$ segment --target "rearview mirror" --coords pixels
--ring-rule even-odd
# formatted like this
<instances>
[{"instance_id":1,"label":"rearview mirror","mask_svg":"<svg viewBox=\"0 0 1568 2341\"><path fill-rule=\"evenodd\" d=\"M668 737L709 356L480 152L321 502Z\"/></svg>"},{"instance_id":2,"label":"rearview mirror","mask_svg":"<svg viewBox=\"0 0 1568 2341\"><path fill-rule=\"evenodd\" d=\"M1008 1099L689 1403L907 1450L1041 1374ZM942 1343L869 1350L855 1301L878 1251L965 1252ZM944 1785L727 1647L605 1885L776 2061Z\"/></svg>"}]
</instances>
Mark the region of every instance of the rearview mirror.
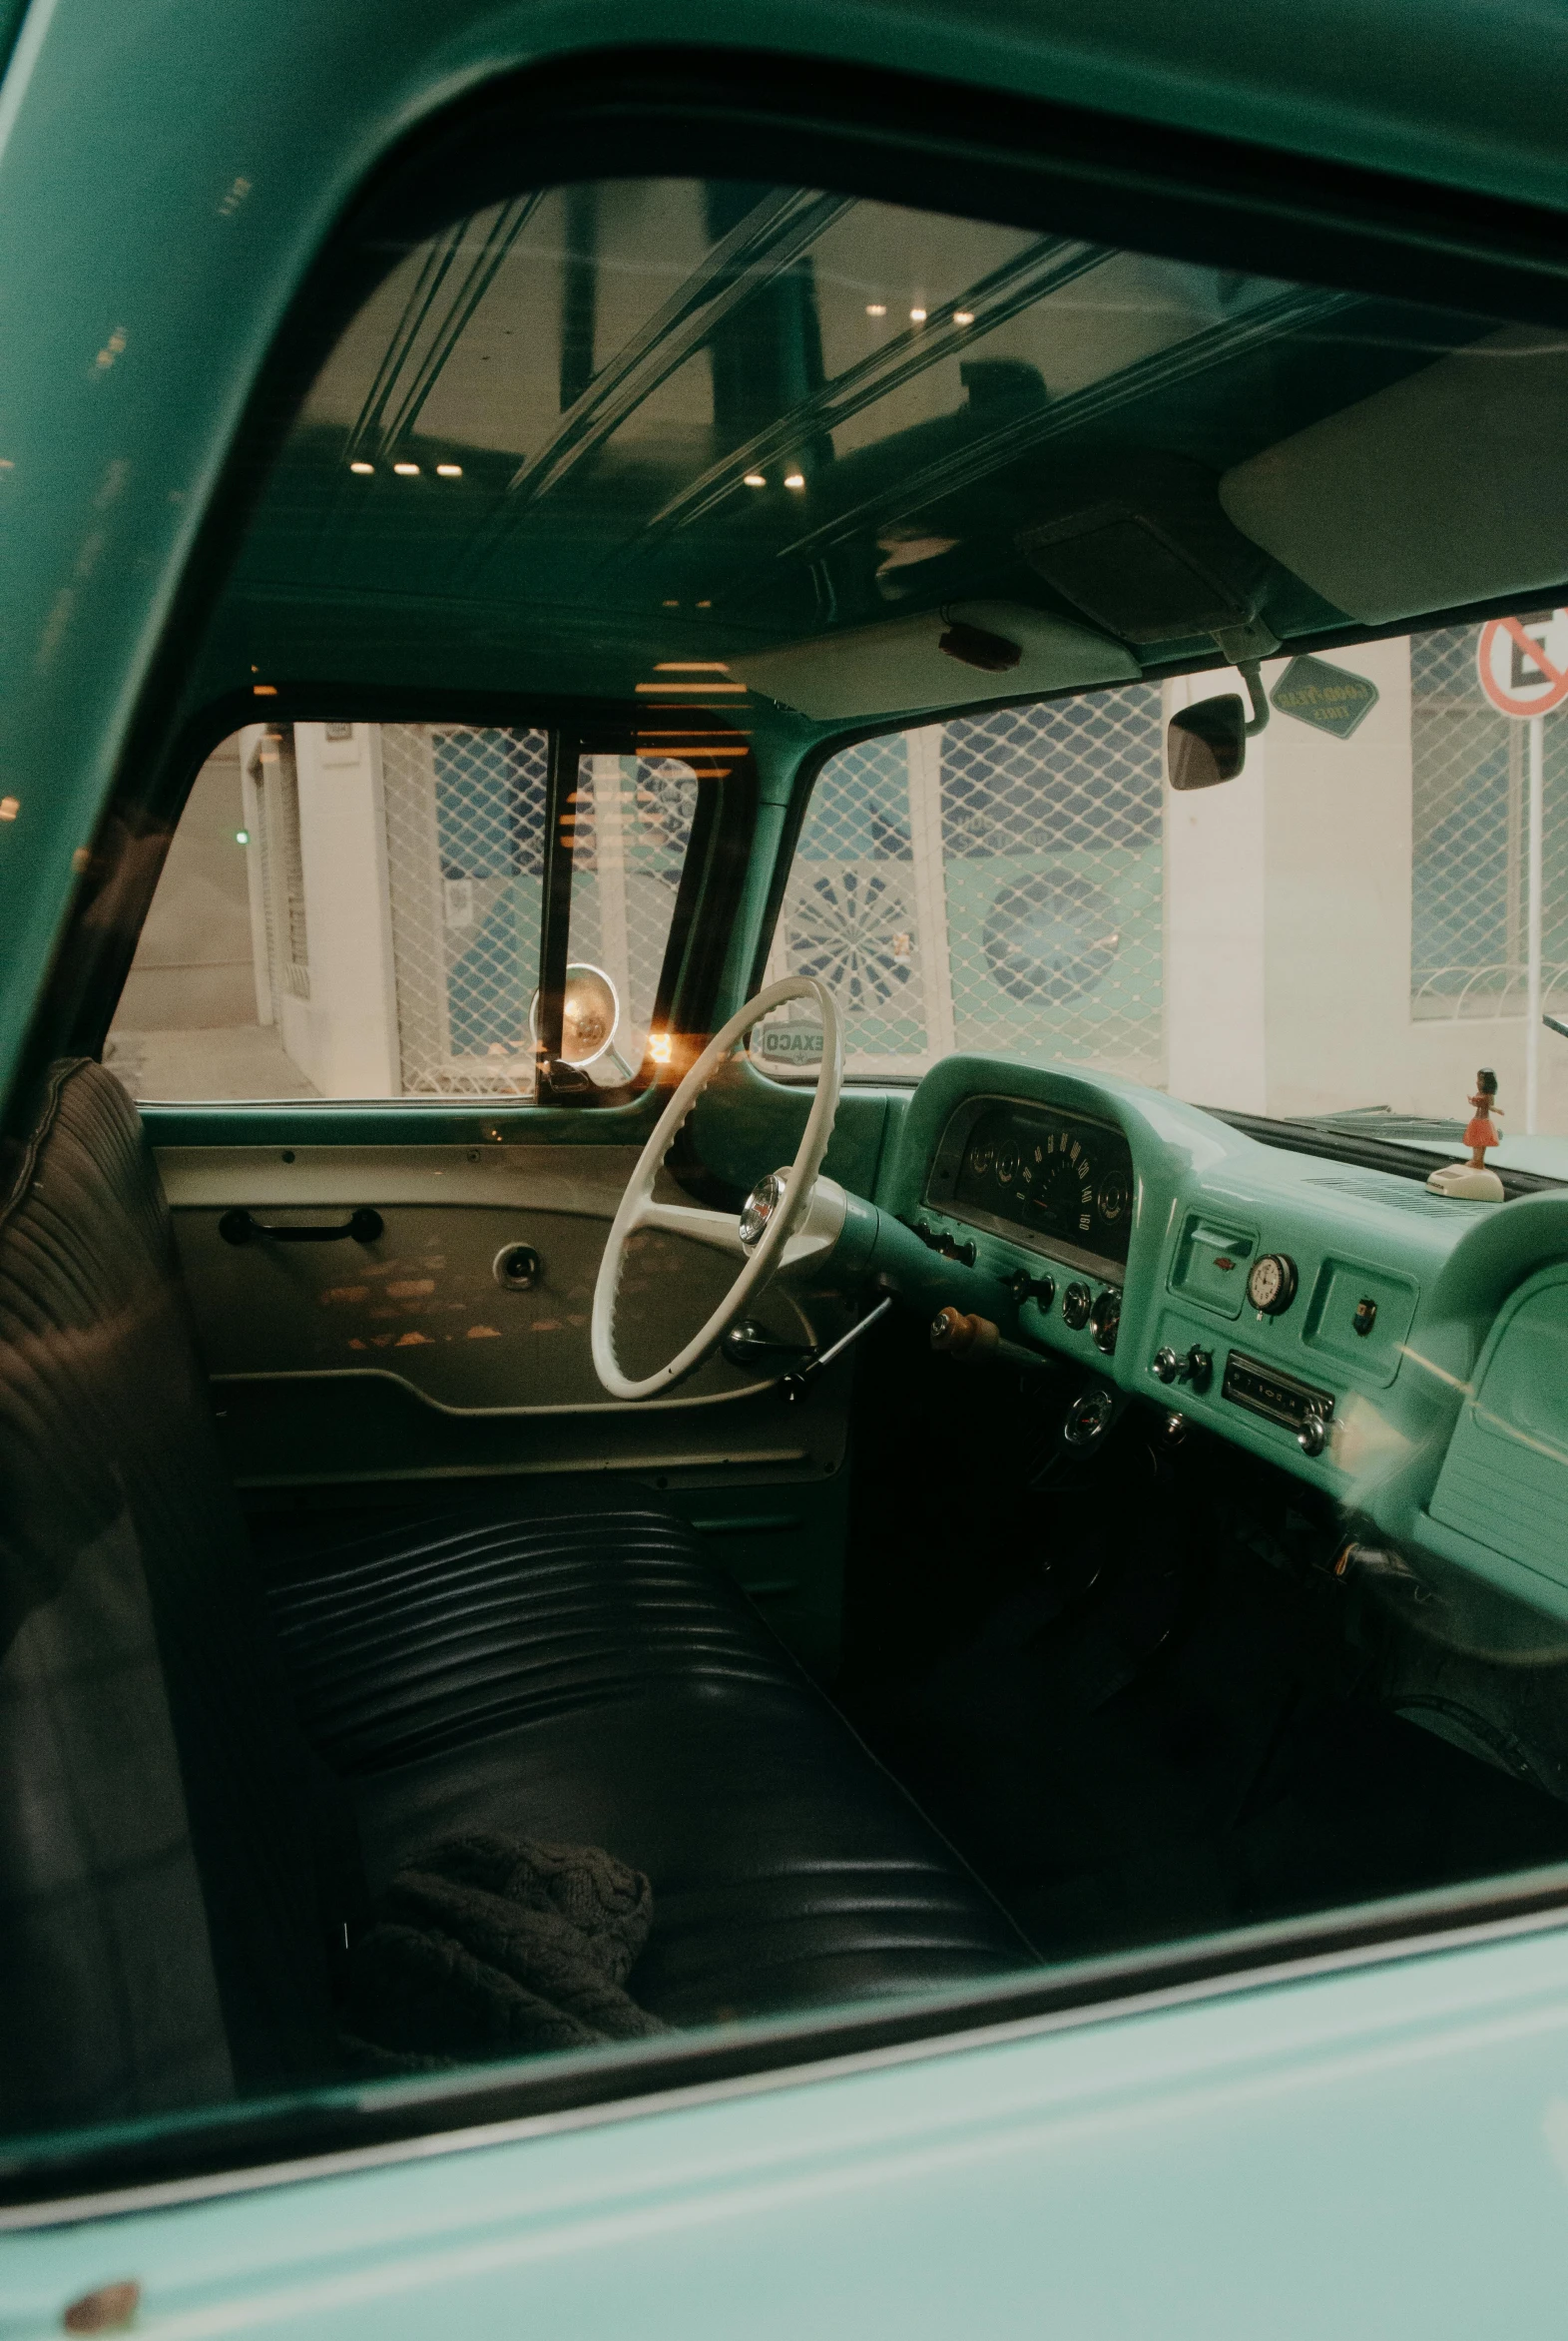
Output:
<instances>
[{"instance_id":1,"label":"rearview mirror","mask_svg":"<svg viewBox=\"0 0 1568 2341\"><path fill-rule=\"evenodd\" d=\"M1244 700L1234 693L1207 699L1173 715L1167 729L1168 764L1172 788L1180 793L1202 789L1235 779L1244 769L1248 726Z\"/></svg>"}]
</instances>

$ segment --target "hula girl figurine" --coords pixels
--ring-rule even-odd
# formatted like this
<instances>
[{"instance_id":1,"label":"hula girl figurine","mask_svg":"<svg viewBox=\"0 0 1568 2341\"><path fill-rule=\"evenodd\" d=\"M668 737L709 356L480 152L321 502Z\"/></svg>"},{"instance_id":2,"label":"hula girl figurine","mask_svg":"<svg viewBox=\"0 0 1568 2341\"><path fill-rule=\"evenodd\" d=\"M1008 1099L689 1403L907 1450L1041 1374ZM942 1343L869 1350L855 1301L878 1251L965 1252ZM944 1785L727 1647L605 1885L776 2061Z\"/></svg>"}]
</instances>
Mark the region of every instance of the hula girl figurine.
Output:
<instances>
[{"instance_id":1,"label":"hula girl figurine","mask_svg":"<svg viewBox=\"0 0 1568 2341\"><path fill-rule=\"evenodd\" d=\"M1469 1100L1474 1112L1463 1133L1464 1141L1471 1151L1468 1162L1443 1166L1430 1174L1426 1183L1430 1189L1452 1198L1495 1201L1504 1201L1504 1189L1496 1172L1486 1165L1486 1150L1499 1144L1501 1138L1492 1118L1496 1111L1496 1072L1482 1067L1476 1075L1476 1091Z\"/></svg>"}]
</instances>

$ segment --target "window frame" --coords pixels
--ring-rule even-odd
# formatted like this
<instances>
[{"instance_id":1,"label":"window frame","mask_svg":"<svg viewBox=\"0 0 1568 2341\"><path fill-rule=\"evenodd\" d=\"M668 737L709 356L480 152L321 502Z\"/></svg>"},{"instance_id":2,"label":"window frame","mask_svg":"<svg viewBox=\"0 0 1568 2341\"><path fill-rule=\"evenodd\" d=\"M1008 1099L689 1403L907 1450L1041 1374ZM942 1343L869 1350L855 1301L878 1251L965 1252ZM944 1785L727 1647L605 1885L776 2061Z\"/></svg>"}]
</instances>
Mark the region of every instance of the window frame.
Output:
<instances>
[{"instance_id":1,"label":"window frame","mask_svg":"<svg viewBox=\"0 0 1568 2341\"><path fill-rule=\"evenodd\" d=\"M581 177L580 155L614 146L627 174L659 170L672 151L702 149L714 174L756 177L777 154L786 177L983 217L1090 224L1147 248L1135 207L1159 207L1157 248L1408 291L1412 256L1444 280L1450 303L1487 291L1482 313L1562 324L1568 312L1561 215L1409 179L999 93L817 59L656 49L606 53L513 76L442 112L385 156L307 278L235 437L226 476L187 567L129 733L108 807L36 1011L12 1110L24 1115L43 1067L57 1053L94 1052L118 998L161 863L161 846L207 752L257 711L241 696L192 705L189 648L236 546L259 460L280 438L314 354L308 310L340 317L347 231L411 163L430 181L474 180L487 124L504 123L509 151L528 153L540 185ZM1102 1962L926 2002L690 2043L368 2091L340 2090L20 2146L0 2183L6 2224L26 2225L247 2188L387 2158L492 2144L500 2134L653 2111L677 2095L797 2083L874 2060L951 2051L1125 2013L1565 1924L1568 1873L1537 1873ZM279 690L267 711L288 720L410 720L551 724L540 699L397 703L346 684ZM755 965L764 965L812 782L829 755L903 726L878 723L813 742L797 767L775 861ZM689 934L672 996L684 1017L720 988L715 955ZM323 1102L238 1109L255 1119L340 1109ZM1310 647L1380 639L1402 627L1343 629ZM1505 613L1502 601L1428 617L1438 624ZM430 1111L403 1099L390 1103L410 1126ZM444 208L483 199L471 184Z\"/></svg>"},{"instance_id":2,"label":"window frame","mask_svg":"<svg viewBox=\"0 0 1568 2341\"><path fill-rule=\"evenodd\" d=\"M545 817L544 910L555 885L557 916L541 918L541 1042L549 1040L547 983L562 981L569 942L572 853L562 842L567 802L582 754L638 756L642 711L546 704L529 695L501 703L464 693L395 694L312 686L308 692L279 691L264 701L267 727L336 720L352 705L356 724L416 723L546 731L552 771ZM100 1055L119 1004L169 851L197 778L213 750L259 719L257 704L225 701L191 732L179 804L145 808L140 829L130 808L113 806L76 906L75 994L64 1054ZM652 1011L656 1025L694 1031L708 1029L732 930L741 912L759 804L758 765L750 747L723 775L696 774L698 798ZM631 1106L669 1086L663 1069L646 1061L628 1082L581 1088L545 1076L533 1094L397 1095L374 1099L150 1099L139 1102L155 1114L255 1116L264 1121L354 1110L449 1118L455 1113L497 1116L555 1108L573 1113ZM94 919L99 903L111 914Z\"/></svg>"}]
</instances>

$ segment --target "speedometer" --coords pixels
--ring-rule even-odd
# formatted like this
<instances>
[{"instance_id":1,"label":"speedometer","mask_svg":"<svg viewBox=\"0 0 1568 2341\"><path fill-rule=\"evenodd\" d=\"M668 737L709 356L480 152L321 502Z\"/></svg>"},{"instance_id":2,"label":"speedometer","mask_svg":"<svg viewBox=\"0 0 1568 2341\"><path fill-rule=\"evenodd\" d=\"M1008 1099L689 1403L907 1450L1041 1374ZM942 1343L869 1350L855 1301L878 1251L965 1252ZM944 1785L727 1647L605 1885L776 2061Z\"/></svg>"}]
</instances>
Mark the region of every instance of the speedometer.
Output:
<instances>
[{"instance_id":1,"label":"speedometer","mask_svg":"<svg viewBox=\"0 0 1568 2341\"><path fill-rule=\"evenodd\" d=\"M1086 1156L1080 1153L1076 1160L1068 1154L1048 1155L1036 1180L1032 1200L1031 1221L1047 1231L1069 1240L1081 1240L1093 1224L1094 1182L1092 1169Z\"/></svg>"}]
</instances>

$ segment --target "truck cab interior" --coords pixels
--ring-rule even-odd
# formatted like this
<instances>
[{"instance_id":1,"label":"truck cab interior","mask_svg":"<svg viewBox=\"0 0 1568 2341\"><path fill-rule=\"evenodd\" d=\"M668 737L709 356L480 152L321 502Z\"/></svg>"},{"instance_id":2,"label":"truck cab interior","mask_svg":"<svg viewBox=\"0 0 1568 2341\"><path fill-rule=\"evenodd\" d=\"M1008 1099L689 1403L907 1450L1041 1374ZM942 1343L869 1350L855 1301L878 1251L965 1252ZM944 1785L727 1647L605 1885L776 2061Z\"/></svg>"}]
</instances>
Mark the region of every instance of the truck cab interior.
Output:
<instances>
[{"instance_id":1,"label":"truck cab interior","mask_svg":"<svg viewBox=\"0 0 1568 2341\"><path fill-rule=\"evenodd\" d=\"M1568 789L1545 704L1562 681L1568 367L1550 287L1413 228L1395 261L1322 222L1266 235L1189 183L1158 204L1079 167L758 120L728 129L643 93L573 124L490 98L417 141L342 221L263 366L74 893L5 1128L0 1235L1 1966L0 2092L25 2186L77 2167L184 2167L269 2139L384 2135L1004 2021L1009 2013L1522 1907L1562 1891L1568 1839L1568 1055L1549 1018L1567 974L1549 841ZM1427 1183L1474 1147L1481 1189Z\"/></svg>"}]
</instances>

